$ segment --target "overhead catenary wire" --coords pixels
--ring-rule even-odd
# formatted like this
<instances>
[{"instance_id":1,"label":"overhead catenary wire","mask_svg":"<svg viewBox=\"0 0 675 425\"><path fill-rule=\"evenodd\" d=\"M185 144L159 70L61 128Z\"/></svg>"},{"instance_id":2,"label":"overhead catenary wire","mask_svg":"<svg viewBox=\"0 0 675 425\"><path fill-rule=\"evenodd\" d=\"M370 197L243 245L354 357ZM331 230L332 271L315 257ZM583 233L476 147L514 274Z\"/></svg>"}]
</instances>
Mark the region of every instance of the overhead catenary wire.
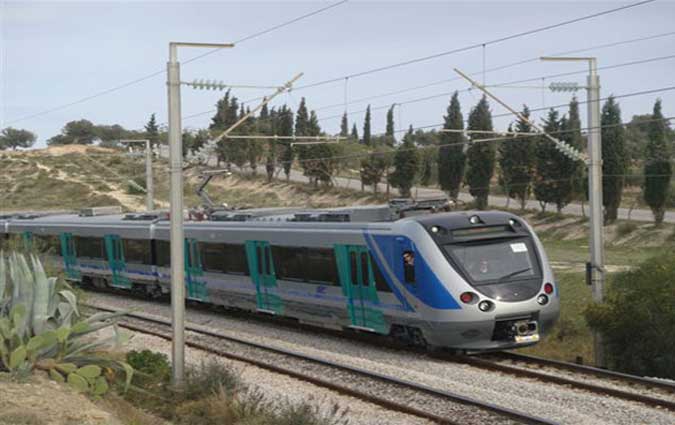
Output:
<instances>
[{"instance_id":1,"label":"overhead catenary wire","mask_svg":"<svg viewBox=\"0 0 675 425\"><path fill-rule=\"evenodd\" d=\"M515 80L492 84L491 87L504 86L524 83L567 76L587 74L587 69L583 70L566 72ZM675 54L660 56L636 60L598 67L598 71L603 71L661 61L675 59ZM450 96L455 92L470 92L472 88L455 90L439 93L404 101L398 101L394 103L398 106L406 104L417 103L444 97ZM345 110L342 114L337 114L323 117L318 119L319 122L333 119L340 118L345 114L349 116L366 112L366 109L362 109L350 111ZM210 113L216 112L215 108L210 110L184 116L182 120L186 120ZM392 105L390 104L376 106L371 106L371 112L388 108ZM320 107L312 109L316 111L326 108ZM461 76L451 80L462 80ZM470 75L474 75L477 73L471 73ZM406 130L396 130L400 132Z\"/></svg>"},{"instance_id":2,"label":"overhead catenary wire","mask_svg":"<svg viewBox=\"0 0 675 425\"><path fill-rule=\"evenodd\" d=\"M633 4L578 18L570 21L566 21L550 26L532 30L495 40L482 43L477 43L466 47L445 52L440 55L447 55L473 49L487 45L507 40L557 27L615 12L629 8L639 6L651 1L646 1ZM551 56L556 56L582 52L597 49L616 46L636 42L645 41L661 37L675 35L675 31L660 34L615 42L590 47L551 54ZM390 69L388 66L375 69L347 75L302 86L295 87L296 91L332 83ZM379 95L353 100L346 104L352 104L387 96L430 87L448 82L462 80L459 78L438 81L423 85L391 92ZM540 56L472 73L468 75L474 75L480 72L491 72L504 69L515 66L538 61ZM212 108L211 110L191 114L184 117L183 119L188 119L215 112ZM426 57L395 64L395 67L402 66L424 60L430 59L432 57ZM340 104L327 105L314 110L326 109L345 105L344 101ZM241 102L244 104L260 100L261 98L257 97Z\"/></svg>"},{"instance_id":3,"label":"overhead catenary wire","mask_svg":"<svg viewBox=\"0 0 675 425\"><path fill-rule=\"evenodd\" d=\"M588 72L586 68L583 70L566 72L509 81L501 83L495 83L490 86L510 85L524 83L533 81L537 81L543 78L549 79L566 76L586 74ZM603 71L653 62L675 59L675 54L655 57L632 61L600 67L598 67L598 71ZM398 104L404 104L417 103L439 98L450 96L455 92L470 92L474 88L466 88L468 89L454 90L435 94L409 100L396 102ZM340 117L343 115L330 115L319 119L318 121L326 121ZM389 105L371 106L371 112L388 108L390 106ZM352 115L366 112L366 109L361 109L357 110L351 111L346 115Z\"/></svg>"},{"instance_id":4,"label":"overhead catenary wire","mask_svg":"<svg viewBox=\"0 0 675 425\"><path fill-rule=\"evenodd\" d=\"M6 125L12 124L49 114L112 93L137 84L155 77L166 73L166 69L162 69L119 85L94 93L71 102L47 109L43 111L27 115L8 121ZM302 15L274 26L257 32L241 38L235 41L235 44L240 44L310 17L331 9L349 1L347 0L342 0L333 4ZM193 62L211 54L215 53L221 49L215 49L182 62L183 65Z\"/></svg>"},{"instance_id":5,"label":"overhead catenary wire","mask_svg":"<svg viewBox=\"0 0 675 425\"><path fill-rule=\"evenodd\" d=\"M379 151L361 153L337 156L329 156L309 158L286 161L277 161L276 166L280 165L325 160L339 160L364 158L374 156L391 155L395 152L400 151L404 152L431 149L436 149L444 147L461 146L469 145L473 143L483 143L489 141L485 141L473 140L475 141L457 142L450 143L420 146L411 148L398 148L394 151L385 152ZM666 118L646 120L642 120L635 122L612 124L602 126L581 128L581 132L596 129L610 128L617 127L627 127L637 125L642 125L651 122L663 121L667 122L675 120L675 116L671 116ZM573 132L578 130L570 129L572 130L561 130L547 133L553 135L558 135ZM504 138L500 141L518 141L520 137L513 137L511 138ZM428 128L428 126L413 128L413 130ZM537 134L541 137L543 135Z\"/></svg>"},{"instance_id":6,"label":"overhead catenary wire","mask_svg":"<svg viewBox=\"0 0 675 425\"><path fill-rule=\"evenodd\" d=\"M462 47L441 52L392 64L358 72L309 84L303 86L299 86L296 90L300 90L336 82L342 80L346 77L352 79L379 72L426 61L487 46L501 43L518 38L542 32L609 14L651 3L656 0L645 0L634 3L575 18L513 34L482 42L477 43Z\"/></svg>"}]
</instances>

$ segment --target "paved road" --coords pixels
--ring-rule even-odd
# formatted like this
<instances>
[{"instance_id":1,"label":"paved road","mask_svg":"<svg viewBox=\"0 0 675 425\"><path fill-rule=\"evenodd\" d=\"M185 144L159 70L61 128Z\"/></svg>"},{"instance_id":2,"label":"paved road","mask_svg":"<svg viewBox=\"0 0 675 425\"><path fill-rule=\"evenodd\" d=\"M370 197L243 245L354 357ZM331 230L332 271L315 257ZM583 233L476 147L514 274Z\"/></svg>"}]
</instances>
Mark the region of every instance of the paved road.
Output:
<instances>
[{"instance_id":1,"label":"paved road","mask_svg":"<svg viewBox=\"0 0 675 425\"><path fill-rule=\"evenodd\" d=\"M349 188L357 190L361 190L361 184L360 179L344 177L334 177L335 185L342 188ZM631 220L647 222L653 222L653 217L651 210L641 209L633 209L630 216ZM438 189L423 187L412 187L412 193L418 197L431 197L445 194ZM582 209L580 204L572 203L563 208L563 213L571 215L582 216ZM505 207L507 203L506 197L500 196L489 196L488 201L489 205L494 206ZM297 182L308 182L308 178L301 173L303 172L296 170L291 170L290 180ZM675 223L675 211L669 211L665 213L664 222L671 223ZM526 208L531 209L540 209L539 201L534 200L529 200L526 204ZM627 219L629 210L621 207L618 211L618 217L621 219ZM460 193L459 199L465 202L470 202L473 198L467 193ZM163 146L160 152L160 156L168 158L168 150ZM386 184L378 184L378 190L383 193L386 189ZM515 209L519 208L518 201L511 200L510 205ZM286 176L282 173L278 175L282 179ZM391 193L397 194L396 190L392 188ZM586 213L588 212L588 205L585 205Z\"/></svg>"},{"instance_id":2,"label":"paved road","mask_svg":"<svg viewBox=\"0 0 675 425\"><path fill-rule=\"evenodd\" d=\"M333 180L338 187L350 188L357 190L361 190L361 183L359 179L343 177L337 177ZM443 195L445 194L438 189L423 187L415 187L411 189L414 196L421 197L427 197ZM641 209L633 209L631 213L631 219L636 221L653 222L653 217L651 210ZM582 216L582 209L580 204L572 203L563 208L563 214ZM494 206L505 207L507 202L506 197L500 196L489 196L488 201L489 205ZM292 170L290 177L291 181L304 182L308 182L307 177L303 175L301 171L296 170ZM675 223L675 211L668 211L665 215L664 221L670 223ZM531 209L540 209L539 201L534 200L529 200L526 204L526 208ZM629 209L621 207L618 211L618 218L627 220ZM467 193L460 193L459 199L465 202L469 202L473 200L472 196ZM519 208L518 201L511 199L510 206L515 209ZM377 189L383 193L386 189L386 184L380 184ZM588 205L586 204L584 208L587 216L588 212ZM398 193L392 187L392 193ZM556 208L553 206L549 206L549 209ZM365 190L372 190L369 186Z\"/></svg>"}]
</instances>

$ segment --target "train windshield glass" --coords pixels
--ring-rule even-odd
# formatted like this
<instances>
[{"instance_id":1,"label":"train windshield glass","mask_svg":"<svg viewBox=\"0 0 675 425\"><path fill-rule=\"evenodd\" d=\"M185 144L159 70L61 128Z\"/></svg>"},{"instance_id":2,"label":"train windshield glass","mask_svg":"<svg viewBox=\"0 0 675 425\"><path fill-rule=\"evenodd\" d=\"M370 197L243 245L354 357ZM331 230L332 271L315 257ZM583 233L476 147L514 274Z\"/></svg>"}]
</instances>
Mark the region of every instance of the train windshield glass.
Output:
<instances>
[{"instance_id":1,"label":"train windshield glass","mask_svg":"<svg viewBox=\"0 0 675 425\"><path fill-rule=\"evenodd\" d=\"M531 242L526 238L512 239L477 243L451 244L443 246L446 251L462 268L475 284L491 284L535 277L540 275L538 264L536 260Z\"/></svg>"}]
</instances>

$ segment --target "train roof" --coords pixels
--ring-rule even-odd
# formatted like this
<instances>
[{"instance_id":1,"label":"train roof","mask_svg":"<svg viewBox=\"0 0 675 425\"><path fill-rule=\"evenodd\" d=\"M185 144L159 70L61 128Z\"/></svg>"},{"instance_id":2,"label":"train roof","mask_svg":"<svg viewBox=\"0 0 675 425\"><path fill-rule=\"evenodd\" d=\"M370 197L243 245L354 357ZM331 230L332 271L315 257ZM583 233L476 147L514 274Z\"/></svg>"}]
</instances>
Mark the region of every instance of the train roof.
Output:
<instances>
[{"instance_id":1,"label":"train roof","mask_svg":"<svg viewBox=\"0 0 675 425\"><path fill-rule=\"evenodd\" d=\"M395 201L390 204L371 206L357 206L317 209L297 208L262 208L219 211L212 215L210 220L185 220L185 226L224 227L238 227L243 224L265 225L298 223L321 223L344 224L346 228L366 224L380 224L391 223L403 218L416 221L426 227L439 226L449 229L482 224L487 226L508 224L516 215L499 211L462 211L440 214L418 214L431 211L426 208L419 209L407 208L411 205ZM164 228L169 225L169 218L166 210L153 212L106 214L83 214L55 212L49 213L40 213L26 212L14 214L10 216L0 216L0 220L16 230L45 226L119 227L136 228L147 228L150 223Z\"/></svg>"}]
</instances>

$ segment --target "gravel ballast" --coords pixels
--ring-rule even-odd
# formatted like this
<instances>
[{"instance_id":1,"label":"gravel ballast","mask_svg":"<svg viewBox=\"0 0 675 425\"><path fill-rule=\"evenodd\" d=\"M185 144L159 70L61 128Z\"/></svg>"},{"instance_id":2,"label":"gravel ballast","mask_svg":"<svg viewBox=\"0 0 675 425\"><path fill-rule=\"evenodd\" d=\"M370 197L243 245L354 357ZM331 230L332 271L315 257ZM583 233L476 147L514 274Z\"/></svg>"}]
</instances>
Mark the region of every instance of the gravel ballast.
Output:
<instances>
[{"instance_id":1,"label":"gravel ballast","mask_svg":"<svg viewBox=\"0 0 675 425\"><path fill-rule=\"evenodd\" d=\"M466 365L431 358L422 354L379 347L361 342L317 332L309 332L305 329L293 329L288 326L199 309L188 309L187 318L189 322L206 326L222 333L343 363L420 383L498 405L567 424L675 424L675 414L640 404L528 379L519 378ZM113 308L135 308L144 313L170 317L170 305L144 301L110 294L90 293L88 301L96 304ZM263 380L271 372L263 371L257 378Z\"/></svg>"}]
</instances>

